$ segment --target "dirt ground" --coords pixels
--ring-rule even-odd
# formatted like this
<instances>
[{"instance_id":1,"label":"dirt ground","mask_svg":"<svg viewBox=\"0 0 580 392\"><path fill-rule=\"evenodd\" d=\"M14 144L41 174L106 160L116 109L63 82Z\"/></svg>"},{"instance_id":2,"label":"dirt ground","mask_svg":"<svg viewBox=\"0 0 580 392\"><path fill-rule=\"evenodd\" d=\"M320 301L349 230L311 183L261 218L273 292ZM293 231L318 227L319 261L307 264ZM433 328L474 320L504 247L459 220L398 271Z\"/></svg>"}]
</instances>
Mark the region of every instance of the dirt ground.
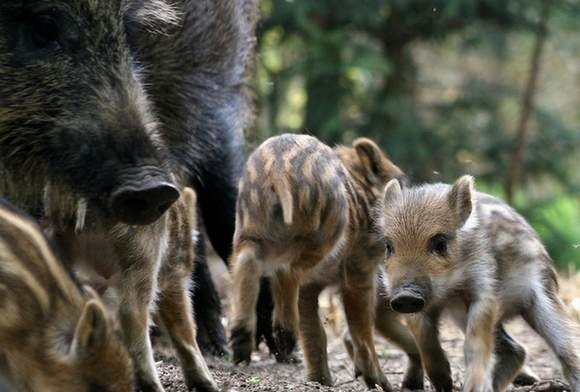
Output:
<instances>
[{"instance_id":1,"label":"dirt ground","mask_svg":"<svg viewBox=\"0 0 580 392\"><path fill-rule=\"evenodd\" d=\"M268 355L266 349L254 354L252 363L247 366L235 366L226 359L207 358L210 369L221 389L228 392L255 391L365 391L366 387L361 379L354 379L352 364L339 338L343 328L342 314L333 295L329 294L321 299L321 313L326 325L329 338L329 355L330 367L335 383L333 389L304 381L304 364L278 364ZM545 383L534 388L512 388L511 391L565 391L557 380L563 380L558 361L543 341L522 320L515 320L507 326L508 331L519 341L524 344L528 351L528 364L536 374L544 380L554 381L549 388ZM395 390L399 392L406 365L406 359L403 353L389 343L377 337L377 349L383 369ZM463 340L461 332L453 326L445 323L442 333L442 342L451 363L456 390L460 390L463 377L463 356L462 352ZM186 392L179 369L172 360L165 359L158 362L161 377L167 392ZM580 308L576 309L580 296L580 274L574 278L563 282L561 293L565 301L570 307L571 312L580 321ZM433 391L426 380L426 391Z\"/></svg>"},{"instance_id":2,"label":"dirt ground","mask_svg":"<svg viewBox=\"0 0 580 392\"><path fill-rule=\"evenodd\" d=\"M302 364L287 365L278 364L264 352L255 354L251 366L235 366L226 360L212 358L208 358L208 364L221 389L228 392L249 391L365 391L364 383L359 379L354 379L352 364L339 339L335 338L329 343L329 354L330 368L336 385L331 389L316 384L304 382L304 368ZM510 324L508 329L528 350L528 365L544 380L562 380L562 376L557 360L541 339L536 335L520 320ZM382 340L376 345L384 371L395 390L399 391L406 364L405 355L391 345ZM463 373L462 337L460 332L454 328L446 325L443 334L443 344L451 364L456 390L460 390ZM158 363L163 383L168 392L186 392L187 390L182 382L178 367L171 361L162 361ZM522 392L532 390L529 388L511 388L512 391ZM433 391L427 381L425 391ZM550 391L565 390L554 386ZM534 390L546 390L537 388Z\"/></svg>"}]
</instances>

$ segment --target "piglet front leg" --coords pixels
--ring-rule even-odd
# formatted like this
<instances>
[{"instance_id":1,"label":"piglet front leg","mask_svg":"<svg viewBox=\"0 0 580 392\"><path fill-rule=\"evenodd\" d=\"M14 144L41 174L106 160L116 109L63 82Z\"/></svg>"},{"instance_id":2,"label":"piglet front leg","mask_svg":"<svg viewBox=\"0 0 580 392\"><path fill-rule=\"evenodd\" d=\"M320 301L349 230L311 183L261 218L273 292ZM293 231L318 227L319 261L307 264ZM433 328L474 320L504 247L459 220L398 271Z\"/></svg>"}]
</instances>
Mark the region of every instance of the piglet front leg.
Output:
<instances>
[{"instance_id":1,"label":"piglet front leg","mask_svg":"<svg viewBox=\"0 0 580 392\"><path fill-rule=\"evenodd\" d=\"M471 304L468 310L468 314L464 349L464 353L466 365L466 371L465 380L463 388L463 392L493 392L493 369L494 333L497 322L497 318L498 308L496 300L493 296L483 296Z\"/></svg>"},{"instance_id":2,"label":"piglet front leg","mask_svg":"<svg viewBox=\"0 0 580 392\"><path fill-rule=\"evenodd\" d=\"M162 250L166 246L167 240L166 220L162 219L153 225L136 228L118 225L109 234L119 259L122 272L121 284L119 290L120 298L119 319L126 344L133 359L140 390L146 391L163 392L163 388L156 370L149 333L149 328L151 324L150 314L156 290Z\"/></svg>"}]
</instances>

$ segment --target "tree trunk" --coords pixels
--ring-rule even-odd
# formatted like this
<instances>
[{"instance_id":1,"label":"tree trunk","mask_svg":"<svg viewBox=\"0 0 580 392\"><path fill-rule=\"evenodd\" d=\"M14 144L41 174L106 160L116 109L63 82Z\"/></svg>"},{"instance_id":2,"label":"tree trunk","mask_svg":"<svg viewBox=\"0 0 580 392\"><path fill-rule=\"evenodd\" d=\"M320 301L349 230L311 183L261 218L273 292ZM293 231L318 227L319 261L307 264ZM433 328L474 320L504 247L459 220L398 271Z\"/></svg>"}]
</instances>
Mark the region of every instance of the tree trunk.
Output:
<instances>
[{"instance_id":1,"label":"tree trunk","mask_svg":"<svg viewBox=\"0 0 580 392\"><path fill-rule=\"evenodd\" d=\"M521 110L515 138L513 152L509 166L505 186L505 191L507 202L513 204L515 189L521 181L524 171L525 162L529 140L529 121L534 109L534 100L537 88L537 84L540 72L541 62L547 36L547 24L551 4L550 0L544 0L542 4L541 17L540 23L537 31L533 50L530 61L530 68L529 75L522 98Z\"/></svg>"}]
</instances>

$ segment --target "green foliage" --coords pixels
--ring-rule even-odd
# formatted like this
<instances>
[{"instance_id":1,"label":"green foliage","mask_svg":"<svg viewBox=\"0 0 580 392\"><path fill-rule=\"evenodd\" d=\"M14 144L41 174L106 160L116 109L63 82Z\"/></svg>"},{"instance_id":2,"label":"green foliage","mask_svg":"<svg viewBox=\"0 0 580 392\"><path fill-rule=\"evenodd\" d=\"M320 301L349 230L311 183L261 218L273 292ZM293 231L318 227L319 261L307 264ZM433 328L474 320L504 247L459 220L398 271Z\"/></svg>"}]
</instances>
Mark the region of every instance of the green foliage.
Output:
<instances>
[{"instance_id":1,"label":"green foliage","mask_svg":"<svg viewBox=\"0 0 580 392\"><path fill-rule=\"evenodd\" d=\"M262 0L262 21L259 27L258 97L260 117L259 125L250 138L254 143L281 132L310 132L328 143L347 143L361 135L375 138L415 181L451 181L462 173L470 173L494 187L502 189L514 148L514 136L521 109L522 90L530 70L530 58L542 11L549 3L548 43L542 66L530 127L521 193L526 194L526 205L535 205L535 200L557 200L554 211L564 214L563 200L580 192L580 173L577 169L580 158L580 72L578 66L580 1L575 0L348 0ZM565 221L577 229L560 227L549 219L556 219L556 212L543 214L544 205L525 212L539 225L546 228L548 220L557 226L542 231L549 247L554 252L570 240L564 234L579 231L580 219ZM569 246L563 260L575 256ZM537 187L539 183L551 184L548 188Z\"/></svg>"},{"instance_id":2,"label":"green foliage","mask_svg":"<svg viewBox=\"0 0 580 392\"><path fill-rule=\"evenodd\" d=\"M567 196L560 196L552 200L542 203L529 204L521 208L522 212L539 233L556 265L563 269L567 269L570 264L575 265L576 270L580 270L580 199Z\"/></svg>"}]
</instances>

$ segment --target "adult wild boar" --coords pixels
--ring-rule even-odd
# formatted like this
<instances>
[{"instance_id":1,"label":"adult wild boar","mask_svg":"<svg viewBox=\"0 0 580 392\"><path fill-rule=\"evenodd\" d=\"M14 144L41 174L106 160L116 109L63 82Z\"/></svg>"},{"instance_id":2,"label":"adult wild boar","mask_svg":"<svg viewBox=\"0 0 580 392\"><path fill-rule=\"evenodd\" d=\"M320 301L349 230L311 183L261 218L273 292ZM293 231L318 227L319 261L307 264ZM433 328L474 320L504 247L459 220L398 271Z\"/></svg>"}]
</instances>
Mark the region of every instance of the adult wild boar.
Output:
<instances>
[{"instance_id":1,"label":"adult wild boar","mask_svg":"<svg viewBox=\"0 0 580 392\"><path fill-rule=\"evenodd\" d=\"M44 221L60 241L74 241L78 233L99 233L109 239L122 261L124 297L121 302L121 320L141 384L153 390L162 390L154 368L147 330L149 323L148 310L153 299L157 260L165 243L166 228L158 220L177 198L183 185L193 185L199 196L200 208L206 231L219 254L224 258L229 254L234 223L237 174L241 158L242 131L250 119L246 87L246 80L254 44L253 28L256 14L256 0L3 0L0 6L0 194L8 197L38 218L50 216ZM150 280L135 279L135 270L142 276L149 270ZM223 344L218 333L217 344Z\"/></svg>"}]
</instances>

